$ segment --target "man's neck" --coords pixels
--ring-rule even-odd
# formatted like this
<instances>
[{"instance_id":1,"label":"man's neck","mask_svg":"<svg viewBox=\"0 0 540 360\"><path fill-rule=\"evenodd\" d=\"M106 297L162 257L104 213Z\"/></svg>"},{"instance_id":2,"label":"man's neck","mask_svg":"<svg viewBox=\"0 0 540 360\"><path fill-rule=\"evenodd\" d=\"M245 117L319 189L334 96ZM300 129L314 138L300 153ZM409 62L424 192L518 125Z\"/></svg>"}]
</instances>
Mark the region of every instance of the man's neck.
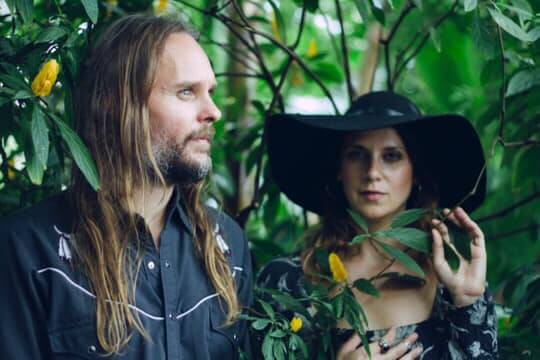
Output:
<instances>
[{"instance_id":1,"label":"man's neck","mask_svg":"<svg viewBox=\"0 0 540 360\"><path fill-rule=\"evenodd\" d=\"M160 239L160 234L165 224L166 218L166 209L173 194L174 188L173 186L169 186L165 187L161 186L156 186L144 191L136 191L134 200L137 211L137 213L143 217L149 229L157 249L159 249Z\"/></svg>"}]
</instances>

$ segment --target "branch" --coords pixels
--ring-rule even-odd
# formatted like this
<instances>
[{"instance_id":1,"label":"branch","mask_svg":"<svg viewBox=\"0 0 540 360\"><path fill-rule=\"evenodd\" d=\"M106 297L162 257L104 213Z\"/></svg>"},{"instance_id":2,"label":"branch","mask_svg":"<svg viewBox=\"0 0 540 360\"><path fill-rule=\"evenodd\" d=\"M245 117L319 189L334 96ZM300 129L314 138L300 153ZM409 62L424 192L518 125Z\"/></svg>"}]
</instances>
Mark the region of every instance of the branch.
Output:
<instances>
[{"instance_id":1,"label":"branch","mask_svg":"<svg viewBox=\"0 0 540 360\"><path fill-rule=\"evenodd\" d=\"M497 234L489 238L489 241L492 241L507 237L525 232L532 231L540 229L540 225L538 224L534 224L527 226L523 227L504 233Z\"/></svg>"},{"instance_id":2,"label":"branch","mask_svg":"<svg viewBox=\"0 0 540 360\"><path fill-rule=\"evenodd\" d=\"M502 139L499 139L499 143L504 147L513 147L532 146L536 146L540 145L540 140L530 139L523 140L521 141L507 142Z\"/></svg>"},{"instance_id":3,"label":"branch","mask_svg":"<svg viewBox=\"0 0 540 360\"><path fill-rule=\"evenodd\" d=\"M391 29L388 36L384 40L383 36L383 32L381 31L379 39L379 43L384 46L385 60L385 65L387 73L387 84L388 90L393 90L392 75L391 65L390 60L390 44L399 27L403 21L410 11L414 8L414 4L410 1L408 1L407 4L401 12L398 18Z\"/></svg>"},{"instance_id":4,"label":"branch","mask_svg":"<svg viewBox=\"0 0 540 360\"><path fill-rule=\"evenodd\" d=\"M240 63L247 68L253 71L257 71L254 67L243 59L245 58L251 61L257 61L251 57L249 52L241 52L237 49L233 49L227 44L216 41L212 39L208 39L200 43L206 43L219 46L232 58L236 61ZM240 57L243 56L244 58Z\"/></svg>"},{"instance_id":5,"label":"branch","mask_svg":"<svg viewBox=\"0 0 540 360\"><path fill-rule=\"evenodd\" d=\"M458 1L455 1L449 11L440 17L430 26L417 33L413 39L406 48L397 55L396 60L396 71L391 81L393 86L402 72L405 68L408 63L419 53L426 43L429 38L429 28L433 28L435 29L438 27L448 18L454 13L458 5ZM415 42L418 36L424 32L426 32L423 37L420 43L407 58L400 63L399 64L400 60L404 55L412 46Z\"/></svg>"},{"instance_id":6,"label":"branch","mask_svg":"<svg viewBox=\"0 0 540 360\"><path fill-rule=\"evenodd\" d=\"M523 199L493 214L477 219L477 223L489 221L506 215L511 212L517 208L522 206L537 199L538 198L540 198L540 191L537 191Z\"/></svg>"},{"instance_id":7,"label":"branch","mask_svg":"<svg viewBox=\"0 0 540 360\"><path fill-rule=\"evenodd\" d=\"M501 71L502 81L500 89L500 100L501 104L500 115L499 114L500 119L499 136L498 134L500 140L503 141L503 136L505 117L506 110L505 91L506 87L505 80L505 69L504 48L502 32L499 26L496 24L498 35L500 53Z\"/></svg>"},{"instance_id":8,"label":"branch","mask_svg":"<svg viewBox=\"0 0 540 360\"><path fill-rule=\"evenodd\" d=\"M348 50L346 41L345 36L344 26L342 14L341 7L339 3L340 0L335 0L336 11L341 30L340 34L340 38L343 55L343 65L345 72L349 102L350 105L355 97L355 93L352 85L351 78L350 68L348 56Z\"/></svg>"}]
</instances>

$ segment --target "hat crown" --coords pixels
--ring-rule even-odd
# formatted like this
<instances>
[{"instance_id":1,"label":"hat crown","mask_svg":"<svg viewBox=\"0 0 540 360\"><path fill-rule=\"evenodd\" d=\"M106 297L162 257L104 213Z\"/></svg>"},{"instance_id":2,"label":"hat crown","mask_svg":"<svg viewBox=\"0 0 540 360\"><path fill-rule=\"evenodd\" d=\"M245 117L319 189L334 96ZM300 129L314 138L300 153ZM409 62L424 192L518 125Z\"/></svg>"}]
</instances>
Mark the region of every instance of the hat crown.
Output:
<instances>
[{"instance_id":1,"label":"hat crown","mask_svg":"<svg viewBox=\"0 0 540 360\"><path fill-rule=\"evenodd\" d=\"M399 116L414 115L421 116L419 109L408 99L392 92L384 91L369 93L358 98L352 103L350 108L346 112L347 115L364 115L387 116Z\"/></svg>"}]
</instances>

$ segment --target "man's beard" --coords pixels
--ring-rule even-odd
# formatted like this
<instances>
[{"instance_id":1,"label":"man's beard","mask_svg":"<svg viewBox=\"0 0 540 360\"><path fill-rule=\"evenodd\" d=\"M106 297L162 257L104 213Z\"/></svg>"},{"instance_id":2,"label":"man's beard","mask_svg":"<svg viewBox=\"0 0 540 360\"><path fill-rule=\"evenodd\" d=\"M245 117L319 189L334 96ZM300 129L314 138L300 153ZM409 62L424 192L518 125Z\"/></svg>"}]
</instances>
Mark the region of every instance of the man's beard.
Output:
<instances>
[{"instance_id":1,"label":"man's beard","mask_svg":"<svg viewBox=\"0 0 540 360\"><path fill-rule=\"evenodd\" d=\"M190 141L201 134L197 132L188 135L180 144L164 134L160 134L157 138L153 140L152 149L153 156L160 171L165 180L169 184L176 184L185 185L197 183L204 179L212 169L212 161L208 154L204 160L200 160L189 156L187 148ZM214 133L210 130L210 141Z\"/></svg>"}]
</instances>

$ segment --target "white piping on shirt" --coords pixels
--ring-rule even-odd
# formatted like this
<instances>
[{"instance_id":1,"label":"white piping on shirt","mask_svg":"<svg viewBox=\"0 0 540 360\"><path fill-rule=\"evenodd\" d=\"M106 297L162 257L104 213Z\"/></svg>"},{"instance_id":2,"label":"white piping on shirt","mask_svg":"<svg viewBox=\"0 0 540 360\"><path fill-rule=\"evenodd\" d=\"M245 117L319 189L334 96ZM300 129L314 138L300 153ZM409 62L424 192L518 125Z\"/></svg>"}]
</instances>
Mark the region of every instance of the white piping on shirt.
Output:
<instances>
[{"instance_id":1,"label":"white piping on shirt","mask_svg":"<svg viewBox=\"0 0 540 360\"><path fill-rule=\"evenodd\" d=\"M47 271L51 271L56 273L62 276L68 283L81 291L92 298L96 298L96 296L92 293L72 280L68 275L61 270L53 267L47 267L37 271L38 274L41 274ZM178 320L192 312L204 302L218 296L218 293L214 293L203 298L196 303L193 307L186 311L176 316L177 321ZM163 321L165 318L163 317L152 315L137 307L129 303L128 307L153 320ZM233 277L235 276L237 270L242 272L244 268L240 267L234 266Z\"/></svg>"},{"instance_id":2,"label":"white piping on shirt","mask_svg":"<svg viewBox=\"0 0 540 360\"><path fill-rule=\"evenodd\" d=\"M51 267L47 267L39 270L36 272L40 274L47 271L52 271L59 274L67 280L69 284L75 287L80 290L87 295L93 298L97 297L92 293L83 287L74 282L69 276L59 269ZM163 321L164 317L152 315L137 307L131 304L128 304L128 307L153 320Z\"/></svg>"}]
</instances>

